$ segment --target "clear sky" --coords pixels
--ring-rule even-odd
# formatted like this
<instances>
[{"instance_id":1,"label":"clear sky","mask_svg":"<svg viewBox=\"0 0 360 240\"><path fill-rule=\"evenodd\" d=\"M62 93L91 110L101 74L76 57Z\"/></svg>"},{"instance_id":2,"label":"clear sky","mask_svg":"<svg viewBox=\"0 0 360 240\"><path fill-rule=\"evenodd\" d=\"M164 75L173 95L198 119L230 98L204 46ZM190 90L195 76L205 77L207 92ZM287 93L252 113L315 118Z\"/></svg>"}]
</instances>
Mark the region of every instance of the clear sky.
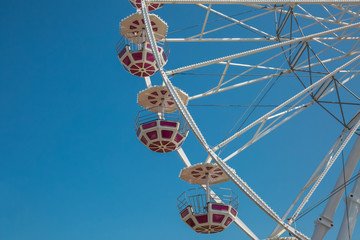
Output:
<instances>
[{"instance_id":1,"label":"clear sky","mask_svg":"<svg viewBox=\"0 0 360 240\"><path fill-rule=\"evenodd\" d=\"M159 154L151 152L138 142L134 129L134 122L137 112L141 109L136 102L138 92L146 88L144 81L124 71L116 56L115 45L120 38L119 21L135 11L127 1L87 1L79 0L54 2L40 1L21 1L2 1L0 11L0 199L0 240L65 240L85 239L89 240L146 239L225 239L229 238L248 239L236 226L232 226L222 233L209 236L196 234L182 222L178 214L176 199L184 190L194 187L178 178L179 172L184 166L177 153ZM340 134L342 126L317 105L304 114L294 119L263 139L228 163L280 215L284 213L291 202ZM210 144L214 146L224 137L245 109L226 107L205 107L189 106L190 110ZM171 50L167 70L202 60L222 56L255 47L252 43L236 44L218 47L214 44L186 44L174 43L169 45ZM259 237L265 238L276 225L252 203L230 182L221 186L235 189L240 201L239 216ZM175 6L169 5L155 12L169 24L169 32L197 24L201 24L206 12L195 6ZM264 85L253 88L202 99L191 104L249 104L255 95ZM187 75L171 78L175 84L191 95L201 92L211 78ZM183 147L192 163L203 162L207 156L191 132ZM267 103L278 104L302 88L294 79L289 84L276 90ZM337 160L334 170L320 187L320 192L314 195L313 203L331 191L342 163ZM311 236L314 220L321 211L321 207L298 222L297 226L299 230ZM341 221L343 210L341 206L336 218ZM153 78L155 84L162 84L158 75ZM337 231L332 231L327 239L334 239ZM359 90L360 85L358 80L351 88ZM203 73L222 72L203 69ZM272 27L274 22L261 23ZM355 234L360 234L359 223ZM348 147L345 152L345 158L350 151ZM243 11L239 7L232 12Z\"/></svg>"}]
</instances>

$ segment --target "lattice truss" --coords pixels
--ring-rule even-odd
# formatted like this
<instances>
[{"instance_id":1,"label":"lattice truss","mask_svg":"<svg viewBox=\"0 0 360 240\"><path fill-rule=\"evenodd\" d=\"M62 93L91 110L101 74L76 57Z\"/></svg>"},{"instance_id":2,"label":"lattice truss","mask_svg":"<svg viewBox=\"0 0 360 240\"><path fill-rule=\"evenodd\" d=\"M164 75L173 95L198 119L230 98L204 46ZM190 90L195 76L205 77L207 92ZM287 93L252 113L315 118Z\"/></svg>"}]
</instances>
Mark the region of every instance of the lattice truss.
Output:
<instances>
[{"instance_id":1,"label":"lattice truss","mask_svg":"<svg viewBox=\"0 0 360 240\"><path fill-rule=\"evenodd\" d=\"M246 48L247 50L234 54L212 59L205 59L201 62L165 71L176 82L178 75L186 75L197 79L206 77L208 82L199 86L205 86L202 91L194 93L190 98L190 104L196 104L195 100L203 98L216 99L209 97L231 90L253 84L262 84L267 86L254 102L248 102L249 105L259 103L261 98L271 85L294 80L298 81L297 92L304 91L297 98L280 106L283 111L275 111L263 119L259 119L255 133L250 141L238 151L224 160L226 161L269 132L291 116L295 115L310 105L317 104L331 115L345 128L353 118L360 103L357 89L350 89L347 85L360 74L358 57L359 51L359 5L344 4L314 5L267 5L237 6L238 12L226 14L215 9L220 5L208 5L196 4L204 10L203 23L181 31L170 32L165 41L170 42L217 42L226 53L229 48L232 52ZM217 144L214 150L218 150L249 129L245 128L223 142ZM194 32L196 28L200 32L183 37L176 37L187 32ZM188 64L195 57L187 59ZM320 80L321 84L315 84Z\"/></svg>"},{"instance_id":2,"label":"lattice truss","mask_svg":"<svg viewBox=\"0 0 360 240\"><path fill-rule=\"evenodd\" d=\"M203 14L193 17L199 20L195 23L183 23L177 26L169 22L170 30L164 42L176 48L176 44L193 43L190 57L172 62L171 56L165 70L160 69L165 84L172 93L172 83L177 86L196 85L196 89L184 88L190 95L188 108L177 102L179 109L192 130L208 153L207 162L214 161L226 172L228 168L226 162L301 112L313 105L317 105L322 109L341 126L340 136L283 217L281 219L236 173L228 172L234 183L267 214L279 224L270 237L277 238L286 230L299 239L310 239L291 226L352 136L359 135L360 117L360 89L353 83L359 81L360 47L360 23L359 18L360 4L326 4L309 5L287 4L257 4L235 5L231 9L215 4L200 4L193 0L195 7L203 10ZM193 106L203 106L212 102L217 106L240 106L246 109L241 117L225 136L209 137L205 133L206 141L187 109ZM237 100L236 90L254 86L254 91L248 91L255 96L245 103ZM238 219L237 224L253 239L259 239ZM191 165L181 147L178 151L186 165ZM276 89L279 84L288 86L289 91L279 93ZM166 3L178 1L150 0L146 2ZM201 54L201 51L209 51L209 45L214 54ZM246 142L238 142L240 136L246 136ZM231 144L230 151L225 154L224 149ZM176 102L176 93L173 94Z\"/></svg>"}]
</instances>

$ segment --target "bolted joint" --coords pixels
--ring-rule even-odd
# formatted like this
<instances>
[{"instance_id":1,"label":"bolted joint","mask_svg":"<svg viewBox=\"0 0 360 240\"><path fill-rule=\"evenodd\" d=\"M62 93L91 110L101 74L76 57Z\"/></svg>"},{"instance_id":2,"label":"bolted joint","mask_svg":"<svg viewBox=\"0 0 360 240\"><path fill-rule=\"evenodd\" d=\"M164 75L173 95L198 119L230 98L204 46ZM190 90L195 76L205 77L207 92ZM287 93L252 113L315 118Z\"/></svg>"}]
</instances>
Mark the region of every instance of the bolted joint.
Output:
<instances>
[{"instance_id":1,"label":"bolted joint","mask_svg":"<svg viewBox=\"0 0 360 240\"><path fill-rule=\"evenodd\" d=\"M351 202L355 203L360 206L360 194L350 193L347 199L350 203Z\"/></svg>"},{"instance_id":2,"label":"bolted joint","mask_svg":"<svg viewBox=\"0 0 360 240\"><path fill-rule=\"evenodd\" d=\"M324 226L329 229L333 228L334 226L333 222L332 220L328 218L323 215L321 215L315 222L315 224L320 224Z\"/></svg>"}]
</instances>

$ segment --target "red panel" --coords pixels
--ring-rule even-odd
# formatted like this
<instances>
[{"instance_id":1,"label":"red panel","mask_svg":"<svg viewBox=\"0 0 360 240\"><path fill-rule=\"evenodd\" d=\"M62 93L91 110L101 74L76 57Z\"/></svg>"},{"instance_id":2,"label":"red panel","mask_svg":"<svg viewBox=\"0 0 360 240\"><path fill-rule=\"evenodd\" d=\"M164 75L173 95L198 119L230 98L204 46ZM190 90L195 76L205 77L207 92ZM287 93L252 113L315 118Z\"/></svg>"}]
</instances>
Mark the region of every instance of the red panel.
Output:
<instances>
[{"instance_id":1,"label":"red panel","mask_svg":"<svg viewBox=\"0 0 360 240\"><path fill-rule=\"evenodd\" d=\"M232 221L233 220L229 217L228 217L224 224L226 226L230 225Z\"/></svg>"},{"instance_id":2,"label":"red panel","mask_svg":"<svg viewBox=\"0 0 360 240\"><path fill-rule=\"evenodd\" d=\"M140 127L137 131L137 135L138 137L141 131L141 128Z\"/></svg>"},{"instance_id":3,"label":"red panel","mask_svg":"<svg viewBox=\"0 0 360 240\"><path fill-rule=\"evenodd\" d=\"M189 214L189 210L187 209L186 209L180 213L181 217L184 218L185 217Z\"/></svg>"},{"instance_id":4,"label":"red panel","mask_svg":"<svg viewBox=\"0 0 360 240\"><path fill-rule=\"evenodd\" d=\"M173 151L177 148L176 147L175 145L170 145L170 143L167 147L167 149L171 150L169 151Z\"/></svg>"},{"instance_id":5,"label":"red panel","mask_svg":"<svg viewBox=\"0 0 360 240\"><path fill-rule=\"evenodd\" d=\"M136 60L142 60L142 52L135 52L137 53L133 53L132 55L135 61Z\"/></svg>"},{"instance_id":6,"label":"red panel","mask_svg":"<svg viewBox=\"0 0 360 240\"><path fill-rule=\"evenodd\" d=\"M145 64L141 63L136 63L136 66L140 67L138 68L143 68L143 65Z\"/></svg>"},{"instance_id":7,"label":"red panel","mask_svg":"<svg viewBox=\"0 0 360 240\"><path fill-rule=\"evenodd\" d=\"M124 60L122 61L125 65L129 66L131 62L130 58L127 56L123 59Z\"/></svg>"},{"instance_id":8,"label":"red panel","mask_svg":"<svg viewBox=\"0 0 360 240\"><path fill-rule=\"evenodd\" d=\"M119 59L120 58L124 55L126 51L126 47L124 47L118 55Z\"/></svg>"},{"instance_id":9,"label":"red panel","mask_svg":"<svg viewBox=\"0 0 360 240\"><path fill-rule=\"evenodd\" d=\"M208 216L206 213L205 215L201 215L195 216L196 219L199 223L200 224L209 222L208 221Z\"/></svg>"},{"instance_id":10,"label":"red panel","mask_svg":"<svg viewBox=\"0 0 360 240\"><path fill-rule=\"evenodd\" d=\"M154 58L153 54L149 53L147 53L146 59L151 62L154 62Z\"/></svg>"},{"instance_id":11,"label":"red panel","mask_svg":"<svg viewBox=\"0 0 360 240\"><path fill-rule=\"evenodd\" d=\"M138 20L133 21L134 24L139 25L139 24Z\"/></svg>"},{"instance_id":12,"label":"red panel","mask_svg":"<svg viewBox=\"0 0 360 240\"><path fill-rule=\"evenodd\" d=\"M161 132L162 138L169 139L172 137L173 133L173 131L163 130Z\"/></svg>"},{"instance_id":13,"label":"red panel","mask_svg":"<svg viewBox=\"0 0 360 240\"><path fill-rule=\"evenodd\" d=\"M158 138L158 136L157 131L150 131L152 132L148 132L147 135L148 136L150 140L154 140L154 139Z\"/></svg>"},{"instance_id":14,"label":"red panel","mask_svg":"<svg viewBox=\"0 0 360 240\"><path fill-rule=\"evenodd\" d=\"M134 64L130 66L130 70L134 70L138 71L140 69Z\"/></svg>"},{"instance_id":15,"label":"red panel","mask_svg":"<svg viewBox=\"0 0 360 240\"><path fill-rule=\"evenodd\" d=\"M189 209L186 208L185 210L180 213L181 217L183 218L187 216L188 214L189 216Z\"/></svg>"},{"instance_id":16,"label":"red panel","mask_svg":"<svg viewBox=\"0 0 360 240\"><path fill-rule=\"evenodd\" d=\"M213 214L213 222L217 223L221 223L223 220L225 216L223 215L217 214Z\"/></svg>"},{"instance_id":17,"label":"red panel","mask_svg":"<svg viewBox=\"0 0 360 240\"><path fill-rule=\"evenodd\" d=\"M164 52L162 54L164 64L165 63L167 62L167 58Z\"/></svg>"},{"instance_id":18,"label":"red panel","mask_svg":"<svg viewBox=\"0 0 360 240\"><path fill-rule=\"evenodd\" d=\"M230 211L232 215L236 216L237 215L237 211L233 208L231 208L231 211Z\"/></svg>"},{"instance_id":19,"label":"red panel","mask_svg":"<svg viewBox=\"0 0 360 240\"><path fill-rule=\"evenodd\" d=\"M162 121L161 120L160 125L163 126L176 127L177 126L177 122Z\"/></svg>"},{"instance_id":20,"label":"red panel","mask_svg":"<svg viewBox=\"0 0 360 240\"><path fill-rule=\"evenodd\" d=\"M225 205L221 205L213 204L212 207L213 210L228 211L229 210L229 206Z\"/></svg>"},{"instance_id":21,"label":"red panel","mask_svg":"<svg viewBox=\"0 0 360 240\"><path fill-rule=\"evenodd\" d=\"M148 142L144 136L142 136L141 141L142 142L143 142L146 146Z\"/></svg>"},{"instance_id":22,"label":"red panel","mask_svg":"<svg viewBox=\"0 0 360 240\"><path fill-rule=\"evenodd\" d=\"M185 222L191 227L194 227L195 225L194 221L190 218Z\"/></svg>"},{"instance_id":23,"label":"red panel","mask_svg":"<svg viewBox=\"0 0 360 240\"><path fill-rule=\"evenodd\" d=\"M142 125L142 127L143 129L147 129L153 127L157 125L156 121L148 123Z\"/></svg>"}]
</instances>

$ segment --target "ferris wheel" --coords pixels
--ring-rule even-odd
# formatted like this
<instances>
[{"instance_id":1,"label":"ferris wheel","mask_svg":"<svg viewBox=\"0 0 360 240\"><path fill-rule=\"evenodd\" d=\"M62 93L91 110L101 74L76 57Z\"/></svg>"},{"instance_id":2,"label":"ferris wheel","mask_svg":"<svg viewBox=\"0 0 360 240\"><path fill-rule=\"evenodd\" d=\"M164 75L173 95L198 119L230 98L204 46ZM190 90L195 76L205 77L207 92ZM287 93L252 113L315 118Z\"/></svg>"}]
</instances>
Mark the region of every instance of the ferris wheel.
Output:
<instances>
[{"instance_id":1,"label":"ferris wheel","mask_svg":"<svg viewBox=\"0 0 360 240\"><path fill-rule=\"evenodd\" d=\"M117 45L117 53L121 64L128 73L145 80L147 88L138 92L138 103L143 109L136 118L135 130L138 141L155 154L176 151L186 166L180 172L180 178L191 185L200 185L183 193L178 198L179 216L186 225L198 233L209 234L222 232L232 224L236 225L252 239L305 239L322 240L334 225L334 215L345 193L345 212L336 239L356 239L353 233L360 210L360 173L355 173L360 156L360 91L359 83L360 47L360 1L340 0L317 1L303 0L265 0L128 0L137 11L120 22L121 39ZM248 148L303 113L316 107L323 110L337 125L336 132L337 138L322 159L316 159L317 165L301 188L294 190L297 194L290 205L285 207L283 216L279 215L242 177L228 161L240 156ZM345 147L351 150L338 173L338 180L326 199L324 209L315 221L314 232L304 233L296 222L307 213L308 204L338 159L342 158ZM230 124L226 116L222 122L230 125L228 130L220 137L207 134L193 116L199 113L190 110L190 106L212 106L217 107L243 107L242 115ZM239 216L239 198L233 190L212 186L232 181L236 187L277 225L269 236L258 237L255 228L249 227ZM196 7L199 14L195 16L201 22L188 26L185 18L177 27L176 31L169 31L168 23L153 12L170 4L190 4ZM186 153L186 146L182 147L190 133L194 135L208 156L202 161L189 160ZM177 58L177 66L171 70L164 70L174 55L169 55L170 49L176 48L176 44L188 45L191 50L191 56ZM244 104L236 91L253 86L255 90L248 90L254 97ZM187 83L174 84L178 77L190 79ZM153 85L155 76L162 79L160 85ZM348 193L346 188L351 182L354 187ZM286 231L291 237L282 237ZM283 83L284 88L276 88ZM214 117L213 111L209 117Z\"/></svg>"}]
</instances>

